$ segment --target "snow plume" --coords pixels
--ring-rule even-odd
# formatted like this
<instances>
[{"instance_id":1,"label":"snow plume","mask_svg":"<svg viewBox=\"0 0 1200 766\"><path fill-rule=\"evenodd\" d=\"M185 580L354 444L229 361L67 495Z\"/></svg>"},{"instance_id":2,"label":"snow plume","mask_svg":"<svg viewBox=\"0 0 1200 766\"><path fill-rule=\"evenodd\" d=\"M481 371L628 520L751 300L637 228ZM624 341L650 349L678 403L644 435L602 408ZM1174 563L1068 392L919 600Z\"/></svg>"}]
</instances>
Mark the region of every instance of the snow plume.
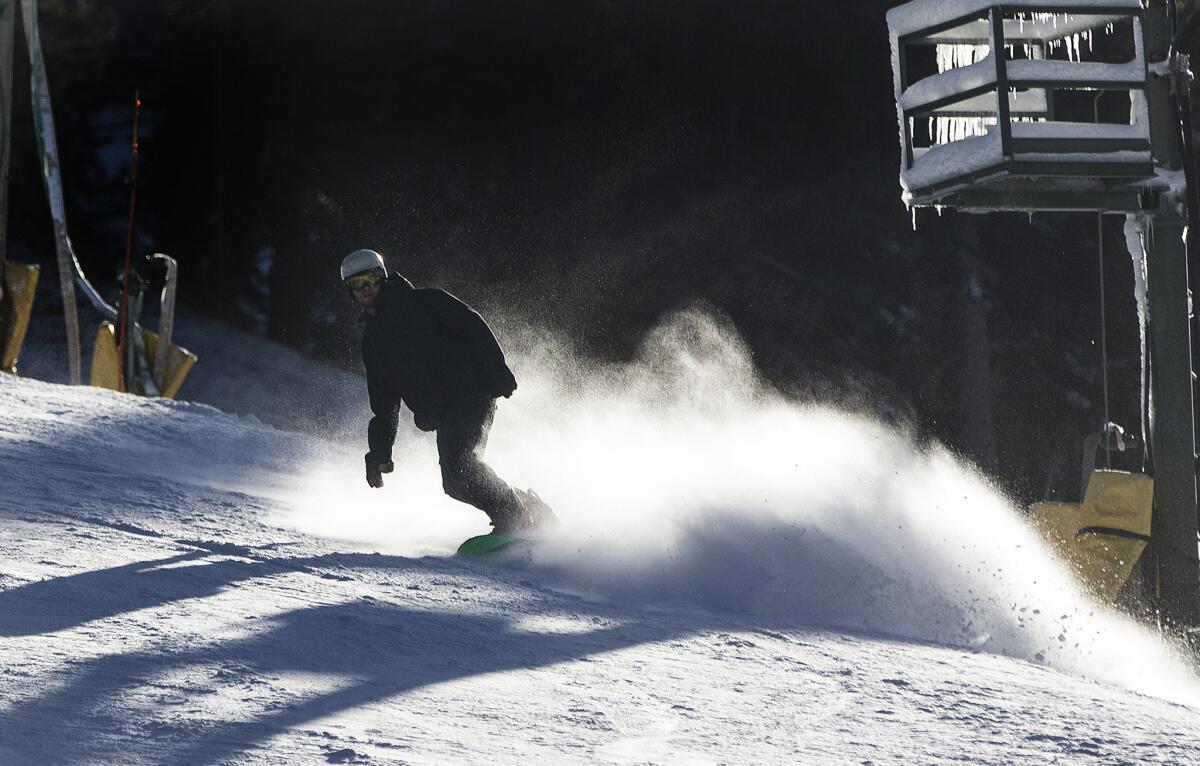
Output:
<instances>
[{"instance_id":1,"label":"snow plume","mask_svg":"<svg viewBox=\"0 0 1200 766\"><path fill-rule=\"evenodd\" d=\"M502 476L522 487L533 487L558 511L564 526L533 549L526 575L585 597L752 616L764 626L822 625L966 647L1027 659L1148 694L1200 706L1200 685L1182 661L1144 630L1088 601L1025 524L1020 513L982 477L942 448L918 448L908 435L871 419L826 407L789 402L761 383L745 343L727 325L696 309L672 315L648 336L637 358L628 365L595 367L577 363L561 345L540 337L529 354L517 355L520 390L500 407L487 458ZM395 553L447 553L467 535L485 531L483 515L441 497L430 438L397 446L397 470L382 493L361 489L345 497L343 473L336 502L316 475L298 505L310 529L352 536L358 523L363 541Z\"/></svg>"}]
</instances>

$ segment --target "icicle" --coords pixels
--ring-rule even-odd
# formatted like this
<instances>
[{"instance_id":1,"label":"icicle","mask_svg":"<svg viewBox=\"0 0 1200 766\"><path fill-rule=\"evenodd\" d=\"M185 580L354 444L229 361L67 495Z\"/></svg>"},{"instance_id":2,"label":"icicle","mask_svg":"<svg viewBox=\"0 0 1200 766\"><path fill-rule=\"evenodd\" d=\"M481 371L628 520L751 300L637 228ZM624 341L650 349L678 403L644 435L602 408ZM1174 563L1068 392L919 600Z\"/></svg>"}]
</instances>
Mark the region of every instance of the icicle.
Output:
<instances>
[{"instance_id":1,"label":"icicle","mask_svg":"<svg viewBox=\"0 0 1200 766\"><path fill-rule=\"evenodd\" d=\"M917 209L914 205L911 210L912 216L912 228L915 233L917 230Z\"/></svg>"},{"instance_id":2,"label":"icicle","mask_svg":"<svg viewBox=\"0 0 1200 766\"><path fill-rule=\"evenodd\" d=\"M1149 131L1148 105L1143 93L1138 90L1129 90L1130 105L1130 125L1146 125L1146 130Z\"/></svg>"},{"instance_id":3,"label":"icicle","mask_svg":"<svg viewBox=\"0 0 1200 766\"><path fill-rule=\"evenodd\" d=\"M1133 262L1135 297L1138 318L1141 366L1141 402L1147 402L1147 391L1146 387L1147 375L1147 326L1149 318L1147 296L1147 268L1144 238L1146 229L1142 222L1134 214L1127 214L1124 229L1126 245ZM1143 420L1143 440L1145 436L1145 424Z\"/></svg>"},{"instance_id":4,"label":"icicle","mask_svg":"<svg viewBox=\"0 0 1200 766\"><path fill-rule=\"evenodd\" d=\"M934 145L940 145L973 137L987 135L988 127L997 123L996 117L937 117L932 121L936 124L935 132Z\"/></svg>"},{"instance_id":5,"label":"icicle","mask_svg":"<svg viewBox=\"0 0 1200 766\"><path fill-rule=\"evenodd\" d=\"M959 44L939 44L935 46L937 65L939 73L976 63L986 58L990 51L989 45Z\"/></svg>"}]
</instances>

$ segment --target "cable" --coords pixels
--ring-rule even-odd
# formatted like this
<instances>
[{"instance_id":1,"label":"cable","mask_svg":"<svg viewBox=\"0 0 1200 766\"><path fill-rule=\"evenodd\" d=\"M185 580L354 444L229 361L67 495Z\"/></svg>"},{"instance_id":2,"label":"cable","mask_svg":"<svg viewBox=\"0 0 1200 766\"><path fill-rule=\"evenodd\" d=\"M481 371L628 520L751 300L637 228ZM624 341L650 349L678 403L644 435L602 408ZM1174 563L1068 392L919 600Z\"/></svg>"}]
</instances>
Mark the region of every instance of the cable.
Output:
<instances>
[{"instance_id":1,"label":"cable","mask_svg":"<svg viewBox=\"0 0 1200 766\"><path fill-rule=\"evenodd\" d=\"M1103 213L1097 212L1097 223L1099 266L1102 367L1104 417L1102 432L1105 454L1105 467L1111 470L1110 412L1108 356L1107 351L1106 312L1105 302Z\"/></svg>"},{"instance_id":2,"label":"cable","mask_svg":"<svg viewBox=\"0 0 1200 766\"><path fill-rule=\"evenodd\" d=\"M1106 469L1111 469L1110 413L1109 380L1107 346L1104 255L1103 211L1097 211L1097 237L1098 241L1101 331L1102 373L1104 416L1101 433L1104 444ZM1094 122L1099 124L1099 101L1104 91L1099 90L1093 100ZM1094 454L1090 457L1094 459Z\"/></svg>"}]
</instances>

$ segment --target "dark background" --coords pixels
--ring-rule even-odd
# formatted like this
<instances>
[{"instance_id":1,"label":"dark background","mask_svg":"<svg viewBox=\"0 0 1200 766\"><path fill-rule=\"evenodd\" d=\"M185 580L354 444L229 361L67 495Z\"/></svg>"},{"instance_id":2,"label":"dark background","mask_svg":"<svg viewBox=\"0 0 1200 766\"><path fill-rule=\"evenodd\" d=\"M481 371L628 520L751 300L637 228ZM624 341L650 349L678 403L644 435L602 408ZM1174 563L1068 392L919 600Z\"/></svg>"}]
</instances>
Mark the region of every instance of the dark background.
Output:
<instances>
[{"instance_id":1,"label":"dark background","mask_svg":"<svg viewBox=\"0 0 1200 766\"><path fill-rule=\"evenodd\" d=\"M791 396L829 401L903 423L975 460L1022 500L1077 494L1081 439L1103 421L1096 216L920 214L918 231L900 199L895 110L884 12L897 2L818 3L801 0L590 0L269 2L194 0L100 2L41 0L41 31L59 132L71 233L85 270L98 287L111 290L124 252L133 92L143 100L135 253L162 251L179 258L183 304L349 368L357 365L353 311L336 278L340 257L359 246L378 250L415 283L441 286L509 323L544 323L597 359L624 360L655 321L674 309L700 304L725 317L745 336L765 377ZM54 268L52 230L36 166L24 43L17 43L9 256ZM1117 218L1104 223L1112 418L1137 431L1139 364L1131 270ZM44 279L36 311L56 313L56 279Z\"/></svg>"}]
</instances>

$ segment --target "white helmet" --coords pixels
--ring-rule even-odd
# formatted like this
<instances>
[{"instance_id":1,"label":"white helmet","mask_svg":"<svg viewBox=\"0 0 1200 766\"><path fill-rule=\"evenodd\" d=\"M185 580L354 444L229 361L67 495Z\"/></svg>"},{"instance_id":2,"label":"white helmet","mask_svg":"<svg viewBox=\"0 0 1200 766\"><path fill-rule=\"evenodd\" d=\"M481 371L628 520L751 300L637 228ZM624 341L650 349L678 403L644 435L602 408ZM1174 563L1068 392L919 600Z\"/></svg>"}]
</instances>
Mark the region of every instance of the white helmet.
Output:
<instances>
[{"instance_id":1,"label":"white helmet","mask_svg":"<svg viewBox=\"0 0 1200 766\"><path fill-rule=\"evenodd\" d=\"M356 274L378 269L383 271L386 277L386 269L384 261L381 255L373 250L361 249L353 252L346 256L341 263L340 272L343 281Z\"/></svg>"}]
</instances>

